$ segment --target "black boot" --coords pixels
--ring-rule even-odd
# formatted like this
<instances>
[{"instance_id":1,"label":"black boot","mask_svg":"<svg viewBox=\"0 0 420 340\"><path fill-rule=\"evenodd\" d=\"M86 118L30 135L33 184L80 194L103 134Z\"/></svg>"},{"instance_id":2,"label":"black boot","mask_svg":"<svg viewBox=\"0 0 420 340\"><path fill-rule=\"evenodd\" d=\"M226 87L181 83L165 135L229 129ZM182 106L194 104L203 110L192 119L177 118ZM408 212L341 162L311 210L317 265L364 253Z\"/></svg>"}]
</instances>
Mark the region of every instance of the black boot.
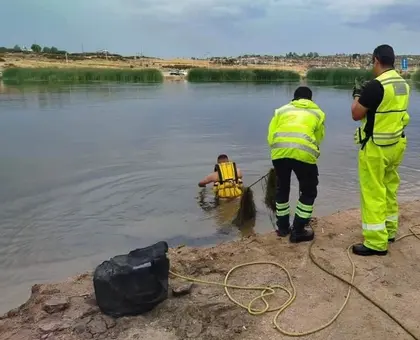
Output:
<instances>
[{"instance_id":1,"label":"black boot","mask_svg":"<svg viewBox=\"0 0 420 340\"><path fill-rule=\"evenodd\" d=\"M395 237L394 238L390 238L389 237L388 242L391 243L395 242Z\"/></svg>"},{"instance_id":2,"label":"black boot","mask_svg":"<svg viewBox=\"0 0 420 340\"><path fill-rule=\"evenodd\" d=\"M289 225L286 225L277 223L277 227L276 234L280 237L285 237L290 233L290 229Z\"/></svg>"},{"instance_id":3,"label":"black boot","mask_svg":"<svg viewBox=\"0 0 420 340\"><path fill-rule=\"evenodd\" d=\"M379 251L371 249L367 247L362 244L357 244L352 247L353 253L360 256L371 256L375 255L382 256L387 255L387 250L383 251Z\"/></svg>"},{"instance_id":4,"label":"black boot","mask_svg":"<svg viewBox=\"0 0 420 340\"><path fill-rule=\"evenodd\" d=\"M290 232L290 226L289 215L287 215L278 217L277 218L276 224L277 228L276 232L279 237L283 237L287 236Z\"/></svg>"},{"instance_id":5,"label":"black boot","mask_svg":"<svg viewBox=\"0 0 420 340\"><path fill-rule=\"evenodd\" d=\"M290 239L289 239L291 243L296 243L312 241L314 238L314 232L310 226L309 225L304 227L303 226L299 227L294 226L292 230L291 229Z\"/></svg>"}]
</instances>

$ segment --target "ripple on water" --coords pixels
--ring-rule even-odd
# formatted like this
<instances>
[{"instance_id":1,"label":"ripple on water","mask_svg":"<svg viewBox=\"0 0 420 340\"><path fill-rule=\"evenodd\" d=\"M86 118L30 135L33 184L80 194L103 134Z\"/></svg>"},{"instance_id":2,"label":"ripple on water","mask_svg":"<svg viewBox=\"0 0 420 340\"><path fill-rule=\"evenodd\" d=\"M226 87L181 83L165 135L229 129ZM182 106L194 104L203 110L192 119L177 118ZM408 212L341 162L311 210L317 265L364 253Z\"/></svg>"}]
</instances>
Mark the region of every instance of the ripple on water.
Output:
<instances>
[{"instance_id":1,"label":"ripple on water","mask_svg":"<svg viewBox=\"0 0 420 340\"><path fill-rule=\"evenodd\" d=\"M0 178L2 183L0 220L0 309L12 307L23 301L18 293L26 293L30 283L59 279L93 267L108 257L161 240L167 240L172 247L181 243L195 245L213 244L240 235L239 231L226 223L236 211L227 209L218 214L214 211L207 212L200 208L196 198L199 191L196 182L211 171L218 154L227 152L243 171L248 184L265 174L272 165L266 139L267 125L274 109L290 99L294 88L278 86L261 86L234 84L210 84L201 86L192 84L154 86L93 86L71 87L54 93L31 91L16 95L5 95L9 100L0 100ZM315 214L320 215L359 205L359 185L357 177L357 147L352 144L354 125L347 113L343 116L343 107L347 110L350 100L349 92L320 88L314 90L317 100L327 113L326 132L319 164L319 194L315 206ZM419 115L413 110L409 146L401 171L400 199L418 197L420 185L417 132ZM264 192L259 184L253 187L258 212L255 230L263 232L272 229L270 218L263 203ZM293 175L290 199L293 211L298 197L298 183ZM414 109L420 105L417 93L412 100Z\"/></svg>"},{"instance_id":2,"label":"ripple on water","mask_svg":"<svg viewBox=\"0 0 420 340\"><path fill-rule=\"evenodd\" d=\"M2 219L2 225L0 243L0 251L1 267L30 265L36 262L48 262L51 258L50 254L60 245L65 245L67 239L77 239L77 248L86 246L85 240L93 236L98 239L97 225L102 224L101 230L106 231L113 227L115 219L121 218L120 224L128 219L140 221L153 214L167 213L174 213L172 208L163 209L159 201L165 201L165 185L169 181L159 177L159 172L138 172L114 176L103 176L99 178L84 180L77 184L57 188L48 192L49 199L45 199L45 193L16 200L6 208L10 217ZM69 254L64 251L54 257L53 261L69 258ZM28 257L13 256L24 252ZM178 188L172 186L169 194ZM19 218L15 217L19 211ZM39 200L41 195L44 200Z\"/></svg>"}]
</instances>

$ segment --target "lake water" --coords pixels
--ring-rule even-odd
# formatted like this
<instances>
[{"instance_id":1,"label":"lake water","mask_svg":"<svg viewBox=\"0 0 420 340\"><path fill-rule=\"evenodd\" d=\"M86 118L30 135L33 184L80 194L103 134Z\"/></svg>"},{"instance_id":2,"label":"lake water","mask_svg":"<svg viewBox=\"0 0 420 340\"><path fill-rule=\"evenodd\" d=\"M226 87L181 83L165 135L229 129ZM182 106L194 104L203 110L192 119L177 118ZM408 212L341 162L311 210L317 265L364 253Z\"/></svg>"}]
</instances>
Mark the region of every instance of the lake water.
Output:
<instances>
[{"instance_id":1,"label":"lake water","mask_svg":"<svg viewBox=\"0 0 420 340\"><path fill-rule=\"evenodd\" d=\"M1 87L0 106L0 312L4 312L26 301L31 284L62 279L92 268L112 256L162 240L167 240L169 244L207 245L240 236L241 232L228 224L234 213L231 208L218 213L203 210L198 203L198 181L211 171L219 153L227 153L243 171L245 183L251 183L266 172L271 165L266 139L267 128L274 109L288 102L292 97L296 85L210 84L169 83L161 85L101 85L52 88L34 87L22 89ZM353 132L357 125L350 117L351 91L322 87L313 87L314 99L327 114L325 139L319 164L320 178L319 195L314 213L319 216L359 205L357 173L357 147L353 143ZM420 93L413 91L410 110L412 120L407 132L409 144L404 164L401 168L402 183L400 191L401 201L417 198L420 193L419 161ZM259 232L271 231L272 227L269 216L262 204L262 189L258 185L254 190L259 212L254 231ZM297 189L295 181L291 198L295 201Z\"/></svg>"}]
</instances>

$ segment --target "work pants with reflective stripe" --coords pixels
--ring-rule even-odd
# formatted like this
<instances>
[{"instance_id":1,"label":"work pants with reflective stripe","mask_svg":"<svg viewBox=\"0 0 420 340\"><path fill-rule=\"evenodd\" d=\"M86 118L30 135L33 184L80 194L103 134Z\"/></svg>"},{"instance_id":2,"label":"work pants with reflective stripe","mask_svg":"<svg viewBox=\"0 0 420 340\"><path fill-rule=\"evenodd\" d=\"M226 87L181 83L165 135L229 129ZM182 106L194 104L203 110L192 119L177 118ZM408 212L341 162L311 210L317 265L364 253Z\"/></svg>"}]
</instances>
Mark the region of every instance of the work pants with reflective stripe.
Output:
<instances>
[{"instance_id":1,"label":"work pants with reflective stripe","mask_svg":"<svg viewBox=\"0 0 420 340\"><path fill-rule=\"evenodd\" d=\"M397 193L400 182L400 178L398 172L398 168L404 157L407 142L406 138L401 138L397 144L390 146L382 147L375 145L370 139L363 150L359 150L359 155L358 159L359 167L359 177L361 196L361 206L362 224L364 240L364 245L370 249L382 251L388 249L388 238L394 238L398 229L398 208Z\"/></svg>"},{"instance_id":2,"label":"work pants with reflective stripe","mask_svg":"<svg viewBox=\"0 0 420 340\"><path fill-rule=\"evenodd\" d=\"M308 224L312 216L314 202L317 196L318 176L318 169L316 164L311 164L288 158L273 160L273 165L275 169L277 185L276 190L276 205L277 227L280 229L285 229L289 227L290 223L290 210L289 201L291 178L292 171L294 172L299 182L299 187L300 195L297 203L293 226L297 230L302 229Z\"/></svg>"}]
</instances>

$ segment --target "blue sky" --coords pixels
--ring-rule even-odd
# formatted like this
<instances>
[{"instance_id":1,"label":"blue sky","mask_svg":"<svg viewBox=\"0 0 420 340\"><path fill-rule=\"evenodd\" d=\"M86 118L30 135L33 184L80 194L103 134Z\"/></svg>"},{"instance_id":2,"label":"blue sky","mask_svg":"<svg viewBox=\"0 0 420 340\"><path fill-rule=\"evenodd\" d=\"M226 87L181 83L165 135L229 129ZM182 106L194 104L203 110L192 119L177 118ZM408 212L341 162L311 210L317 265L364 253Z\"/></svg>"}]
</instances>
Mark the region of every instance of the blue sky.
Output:
<instances>
[{"instance_id":1,"label":"blue sky","mask_svg":"<svg viewBox=\"0 0 420 340\"><path fill-rule=\"evenodd\" d=\"M73 52L88 51L103 49L122 54L142 54L164 57L175 57L234 56L242 54L283 54L289 52L303 53L312 51L323 54L371 52L377 45L387 43L393 46L397 54L420 54L420 0L223 0L34 0L0 0L0 46L29 45L35 42L41 45L55 46Z\"/></svg>"}]
</instances>

